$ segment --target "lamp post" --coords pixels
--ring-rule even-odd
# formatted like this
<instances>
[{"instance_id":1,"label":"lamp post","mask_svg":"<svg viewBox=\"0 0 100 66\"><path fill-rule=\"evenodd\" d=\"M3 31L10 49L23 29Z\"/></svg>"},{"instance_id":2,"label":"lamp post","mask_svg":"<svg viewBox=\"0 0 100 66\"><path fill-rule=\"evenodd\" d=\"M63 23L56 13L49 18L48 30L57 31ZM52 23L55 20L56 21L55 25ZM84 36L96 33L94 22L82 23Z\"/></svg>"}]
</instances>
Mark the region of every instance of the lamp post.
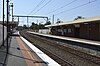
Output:
<instances>
[{"instance_id":1,"label":"lamp post","mask_svg":"<svg viewBox=\"0 0 100 66\"><path fill-rule=\"evenodd\" d=\"M12 23L13 21L13 3L11 3L10 7L12 7Z\"/></svg>"},{"instance_id":2,"label":"lamp post","mask_svg":"<svg viewBox=\"0 0 100 66\"><path fill-rule=\"evenodd\" d=\"M6 0L7 4L7 55L8 53L9 49L8 51L9 47L8 49L9 44L8 46L9 42L8 44L9 34L9 0Z\"/></svg>"},{"instance_id":3,"label":"lamp post","mask_svg":"<svg viewBox=\"0 0 100 66\"><path fill-rule=\"evenodd\" d=\"M4 46L4 17L5 19L4 10L4 0L3 1L3 27L2 32L3 30L2 36L3 34L2 39L3 39L2 46Z\"/></svg>"},{"instance_id":4,"label":"lamp post","mask_svg":"<svg viewBox=\"0 0 100 66\"><path fill-rule=\"evenodd\" d=\"M10 6L12 9L12 17L11 28L12 29L11 34L13 30L13 24L12 26L13 22L13 4L12 2Z\"/></svg>"}]
</instances>

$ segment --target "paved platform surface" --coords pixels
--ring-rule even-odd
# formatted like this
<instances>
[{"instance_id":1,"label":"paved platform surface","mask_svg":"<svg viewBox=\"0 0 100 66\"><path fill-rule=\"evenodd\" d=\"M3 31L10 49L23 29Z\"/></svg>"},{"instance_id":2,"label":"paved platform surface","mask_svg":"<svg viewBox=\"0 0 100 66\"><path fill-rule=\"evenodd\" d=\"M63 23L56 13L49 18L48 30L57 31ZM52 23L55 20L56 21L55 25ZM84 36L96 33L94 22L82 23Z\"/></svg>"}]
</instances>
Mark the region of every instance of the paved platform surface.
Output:
<instances>
[{"instance_id":1,"label":"paved platform surface","mask_svg":"<svg viewBox=\"0 0 100 66\"><path fill-rule=\"evenodd\" d=\"M100 46L100 41L95 41L83 39L70 37L59 36L47 34L37 33L38 32L27 31L27 32L39 35L49 37L55 38L59 39L72 41L76 42L85 43L91 45L93 45Z\"/></svg>"},{"instance_id":2,"label":"paved platform surface","mask_svg":"<svg viewBox=\"0 0 100 66\"><path fill-rule=\"evenodd\" d=\"M6 55L5 50L6 52L6 48L2 47L0 47L0 66L4 66L3 65Z\"/></svg>"},{"instance_id":3,"label":"paved platform surface","mask_svg":"<svg viewBox=\"0 0 100 66\"><path fill-rule=\"evenodd\" d=\"M2 47L4 46L0 47L0 66L47 66L47 64L42 61L34 52L29 49L31 48L28 48L25 44L19 37L20 36L12 36L11 41L9 45L10 45L9 49L9 53L7 55L8 55L7 58L6 63L4 62L6 57L6 48L7 47ZM5 45L6 46L6 42Z\"/></svg>"},{"instance_id":4,"label":"paved platform surface","mask_svg":"<svg viewBox=\"0 0 100 66\"><path fill-rule=\"evenodd\" d=\"M23 58L22 52L16 48L19 48L19 46L18 46L18 42L16 41L16 37L12 37L12 39L11 39L11 44L10 45L9 53L11 53L8 56L7 66L27 66L25 59ZM11 55L10 55L11 54Z\"/></svg>"}]
</instances>

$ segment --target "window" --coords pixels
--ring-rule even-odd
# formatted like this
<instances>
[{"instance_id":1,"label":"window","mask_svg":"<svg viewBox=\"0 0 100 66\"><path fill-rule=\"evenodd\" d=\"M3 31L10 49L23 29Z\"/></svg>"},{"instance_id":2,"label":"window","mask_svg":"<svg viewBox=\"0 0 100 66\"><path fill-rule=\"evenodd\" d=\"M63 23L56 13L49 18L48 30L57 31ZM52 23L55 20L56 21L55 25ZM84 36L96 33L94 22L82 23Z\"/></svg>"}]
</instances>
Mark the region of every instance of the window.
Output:
<instances>
[{"instance_id":1,"label":"window","mask_svg":"<svg viewBox=\"0 0 100 66\"><path fill-rule=\"evenodd\" d=\"M73 31L70 29L68 29L68 33L71 33Z\"/></svg>"},{"instance_id":2,"label":"window","mask_svg":"<svg viewBox=\"0 0 100 66\"><path fill-rule=\"evenodd\" d=\"M64 29L64 33L67 33L67 29Z\"/></svg>"}]
</instances>

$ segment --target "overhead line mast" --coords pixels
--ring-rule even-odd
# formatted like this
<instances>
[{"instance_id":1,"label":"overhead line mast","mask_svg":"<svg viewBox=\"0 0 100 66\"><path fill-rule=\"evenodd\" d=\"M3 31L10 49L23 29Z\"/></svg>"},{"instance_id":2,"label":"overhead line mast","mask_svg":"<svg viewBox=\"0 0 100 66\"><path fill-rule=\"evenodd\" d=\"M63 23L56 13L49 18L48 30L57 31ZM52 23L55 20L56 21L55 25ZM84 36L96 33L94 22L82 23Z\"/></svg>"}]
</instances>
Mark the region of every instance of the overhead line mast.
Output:
<instances>
[{"instance_id":1,"label":"overhead line mast","mask_svg":"<svg viewBox=\"0 0 100 66\"><path fill-rule=\"evenodd\" d=\"M34 18L32 17L37 18L46 18L47 19L46 23L47 21L48 23L48 17L42 16L27 16L23 15L25 16L21 15L13 15L13 17L18 17L18 23L19 21L19 17L26 17L27 19L27 27L28 25L29 27L28 22L29 17Z\"/></svg>"}]
</instances>

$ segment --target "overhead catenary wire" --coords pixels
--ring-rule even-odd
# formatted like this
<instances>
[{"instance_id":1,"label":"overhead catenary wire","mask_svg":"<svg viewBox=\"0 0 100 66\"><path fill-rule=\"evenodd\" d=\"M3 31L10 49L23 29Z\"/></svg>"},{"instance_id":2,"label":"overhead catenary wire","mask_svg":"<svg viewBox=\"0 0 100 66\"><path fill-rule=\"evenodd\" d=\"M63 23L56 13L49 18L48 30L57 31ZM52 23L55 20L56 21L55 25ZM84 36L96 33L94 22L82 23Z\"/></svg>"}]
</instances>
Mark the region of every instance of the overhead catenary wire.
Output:
<instances>
[{"instance_id":1,"label":"overhead catenary wire","mask_svg":"<svg viewBox=\"0 0 100 66\"><path fill-rule=\"evenodd\" d=\"M73 3L77 1L78 0L72 0L72 1L56 9L52 11L47 13L48 14L50 14L59 10Z\"/></svg>"},{"instance_id":2,"label":"overhead catenary wire","mask_svg":"<svg viewBox=\"0 0 100 66\"><path fill-rule=\"evenodd\" d=\"M45 0L41 0L36 6L29 14L33 13L35 10L45 2Z\"/></svg>"},{"instance_id":3,"label":"overhead catenary wire","mask_svg":"<svg viewBox=\"0 0 100 66\"><path fill-rule=\"evenodd\" d=\"M50 0L39 9L35 12L33 13L35 14L47 5L53 0Z\"/></svg>"},{"instance_id":4,"label":"overhead catenary wire","mask_svg":"<svg viewBox=\"0 0 100 66\"><path fill-rule=\"evenodd\" d=\"M89 4L97 1L98 0L92 0L94 1L90 1L81 5L77 6L67 10L62 11L54 15L57 15L70 11L81 7Z\"/></svg>"}]
</instances>

